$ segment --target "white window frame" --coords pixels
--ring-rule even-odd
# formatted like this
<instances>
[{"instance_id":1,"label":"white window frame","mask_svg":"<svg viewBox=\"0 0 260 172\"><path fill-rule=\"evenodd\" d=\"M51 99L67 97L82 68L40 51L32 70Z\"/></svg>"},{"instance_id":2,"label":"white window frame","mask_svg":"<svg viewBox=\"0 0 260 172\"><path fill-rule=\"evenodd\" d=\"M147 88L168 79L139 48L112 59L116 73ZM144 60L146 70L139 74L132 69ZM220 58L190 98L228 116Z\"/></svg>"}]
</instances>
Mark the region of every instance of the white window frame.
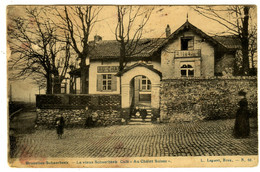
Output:
<instances>
[{"instance_id":1,"label":"white window frame","mask_svg":"<svg viewBox=\"0 0 260 172\"><path fill-rule=\"evenodd\" d=\"M195 63L193 62L181 62L180 65L180 71L181 77L194 77L195 75ZM193 75L189 75L189 71L192 70L193 70ZM182 75L182 71L186 71L186 76L184 75ZM185 64L187 67L186 68L182 68ZM192 67L189 67L190 66Z\"/></svg>"},{"instance_id":2,"label":"white window frame","mask_svg":"<svg viewBox=\"0 0 260 172\"><path fill-rule=\"evenodd\" d=\"M112 74L102 74L102 90L105 91L112 91Z\"/></svg>"},{"instance_id":3,"label":"white window frame","mask_svg":"<svg viewBox=\"0 0 260 172\"><path fill-rule=\"evenodd\" d=\"M140 86L140 90L143 91L151 91L151 81L145 76L143 76L141 77ZM145 83L142 82L145 81ZM150 83L148 83L149 81Z\"/></svg>"}]
</instances>

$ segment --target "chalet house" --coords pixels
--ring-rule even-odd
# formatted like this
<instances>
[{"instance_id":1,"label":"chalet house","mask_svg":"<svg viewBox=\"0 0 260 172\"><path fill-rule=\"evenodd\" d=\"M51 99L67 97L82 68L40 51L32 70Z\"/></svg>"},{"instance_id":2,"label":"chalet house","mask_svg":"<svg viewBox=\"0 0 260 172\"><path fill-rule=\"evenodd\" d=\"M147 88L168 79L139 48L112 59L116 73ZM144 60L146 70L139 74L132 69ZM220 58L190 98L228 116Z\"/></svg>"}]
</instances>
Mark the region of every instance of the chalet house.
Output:
<instances>
[{"instance_id":1,"label":"chalet house","mask_svg":"<svg viewBox=\"0 0 260 172\"><path fill-rule=\"evenodd\" d=\"M93 47L87 60L88 66L88 78L86 82L88 83L88 94L121 94L121 107L126 109L131 107L140 106L148 106L154 109L159 109L160 101L160 86L161 80L167 79L206 78L222 75L232 74L234 67L234 63L236 52L240 47L239 42L235 37L227 36L223 36L211 37L193 25L187 20L184 24L171 34L169 24L166 29L166 38L162 38L144 39L140 40L138 48L134 51L138 52L128 58L127 65L124 70L119 72L119 67L120 45L116 40L104 40L99 36L95 36L95 41L91 42ZM80 93L80 69L70 70L70 93Z\"/></svg>"}]
</instances>

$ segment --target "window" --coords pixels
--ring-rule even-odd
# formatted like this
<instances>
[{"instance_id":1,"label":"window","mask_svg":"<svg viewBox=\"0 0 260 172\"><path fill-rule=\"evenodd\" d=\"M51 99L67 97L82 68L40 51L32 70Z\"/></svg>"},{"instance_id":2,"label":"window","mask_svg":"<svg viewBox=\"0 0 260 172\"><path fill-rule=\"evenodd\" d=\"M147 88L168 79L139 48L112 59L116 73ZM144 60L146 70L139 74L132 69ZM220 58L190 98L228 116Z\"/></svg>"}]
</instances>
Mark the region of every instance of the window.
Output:
<instances>
[{"instance_id":1,"label":"window","mask_svg":"<svg viewBox=\"0 0 260 172\"><path fill-rule=\"evenodd\" d=\"M184 77L194 77L194 66L193 68L194 64L192 63L182 63L181 66L181 76Z\"/></svg>"},{"instance_id":2,"label":"window","mask_svg":"<svg viewBox=\"0 0 260 172\"><path fill-rule=\"evenodd\" d=\"M67 83L61 83L61 94L66 94L67 93L66 89L67 87Z\"/></svg>"},{"instance_id":3,"label":"window","mask_svg":"<svg viewBox=\"0 0 260 172\"><path fill-rule=\"evenodd\" d=\"M112 78L111 74L103 74L102 77L102 90L112 90Z\"/></svg>"},{"instance_id":4,"label":"window","mask_svg":"<svg viewBox=\"0 0 260 172\"><path fill-rule=\"evenodd\" d=\"M106 92L117 91L117 77L112 74L98 74L97 77L97 91L102 91Z\"/></svg>"},{"instance_id":5,"label":"window","mask_svg":"<svg viewBox=\"0 0 260 172\"><path fill-rule=\"evenodd\" d=\"M193 50L194 48L194 41L193 37L182 37L181 40L181 50Z\"/></svg>"},{"instance_id":6,"label":"window","mask_svg":"<svg viewBox=\"0 0 260 172\"><path fill-rule=\"evenodd\" d=\"M151 90L151 82L147 77L143 76L142 77L141 79L140 90L144 91L148 91Z\"/></svg>"}]
</instances>

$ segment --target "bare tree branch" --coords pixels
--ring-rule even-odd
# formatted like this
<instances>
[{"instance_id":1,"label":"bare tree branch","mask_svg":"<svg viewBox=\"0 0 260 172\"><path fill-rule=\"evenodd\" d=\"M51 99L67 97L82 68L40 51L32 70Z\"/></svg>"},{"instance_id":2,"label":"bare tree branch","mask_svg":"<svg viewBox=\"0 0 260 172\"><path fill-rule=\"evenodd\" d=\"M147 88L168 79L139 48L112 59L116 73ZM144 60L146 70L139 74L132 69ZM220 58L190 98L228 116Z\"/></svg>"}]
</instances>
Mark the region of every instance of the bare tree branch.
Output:
<instances>
[{"instance_id":1,"label":"bare tree branch","mask_svg":"<svg viewBox=\"0 0 260 172\"><path fill-rule=\"evenodd\" d=\"M205 17L218 23L226 28L227 28L227 32L224 33L231 33L238 36L240 40L242 49L242 72L245 76L249 74L249 56L251 59L252 67L254 67L253 61L254 55L255 51L256 53L256 48L253 48L255 43L256 43L256 35L257 33L255 28L254 27L255 23L252 20L250 21L252 14L256 11L256 7L254 6L243 5L239 5L235 6L197 6L193 8L193 9L201 15Z\"/></svg>"},{"instance_id":2,"label":"bare tree branch","mask_svg":"<svg viewBox=\"0 0 260 172\"><path fill-rule=\"evenodd\" d=\"M72 6L70 7L64 6L64 9L62 9L56 10L57 15L59 18L62 24L61 26L64 27L65 25L64 32L65 32L69 33L69 37L70 41L69 42L72 48L76 53L77 55L77 59L80 59L81 79L81 93L85 94L87 91L86 79L87 77L86 71L87 69L86 64L86 60L89 55L90 48L89 43L89 36L95 23L98 22L98 16L100 12L102 9L101 7L85 6Z\"/></svg>"},{"instance_id":3,"label":"bare tree branch","mask_svg":"<svg viewBox=\"0 0 260 172\"><path fill-rule=\"evenodd\" d=\"M52 93L53 79L54 77L58 77L61 83L64 77L64 71L66 71L68 67L68 62L70 58L70 54L65 52L69 50L69 44L65 45L57 39L57 30L54 24L46 15L48 11L53 9L41 7L29 7L25 9L25 15L22 17L15 17L11 18L9 22L8 33L8 41L11 51L11 57L8 63L12 79L23 78L30 77L40 79L46 82L47 89L47 93ZM66 54L67 55L63 56L64 52ZM37 80L36 83L40 83Z\"/></svg>"}]
</instances>

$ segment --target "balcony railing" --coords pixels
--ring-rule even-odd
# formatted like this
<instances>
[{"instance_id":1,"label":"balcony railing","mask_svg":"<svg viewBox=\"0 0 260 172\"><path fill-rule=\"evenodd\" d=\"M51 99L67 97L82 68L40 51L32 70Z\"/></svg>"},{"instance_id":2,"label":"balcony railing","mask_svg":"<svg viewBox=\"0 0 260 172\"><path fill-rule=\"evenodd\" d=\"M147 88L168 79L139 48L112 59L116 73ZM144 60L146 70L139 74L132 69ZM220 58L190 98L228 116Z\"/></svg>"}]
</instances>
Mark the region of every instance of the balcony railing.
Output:
<instances>
[{"instance_id":1,"label":"balcony railing","mask_svg":"<svg viewBox=\"0 0 260 172\"><path fill-rule=\"evenodd\" d=\"M200 57L201 55L201 51L200 49L197 49L193 50L177 50L174 52L174 56L175 58L190 57Z\"/></svg>"}]
</instances>

